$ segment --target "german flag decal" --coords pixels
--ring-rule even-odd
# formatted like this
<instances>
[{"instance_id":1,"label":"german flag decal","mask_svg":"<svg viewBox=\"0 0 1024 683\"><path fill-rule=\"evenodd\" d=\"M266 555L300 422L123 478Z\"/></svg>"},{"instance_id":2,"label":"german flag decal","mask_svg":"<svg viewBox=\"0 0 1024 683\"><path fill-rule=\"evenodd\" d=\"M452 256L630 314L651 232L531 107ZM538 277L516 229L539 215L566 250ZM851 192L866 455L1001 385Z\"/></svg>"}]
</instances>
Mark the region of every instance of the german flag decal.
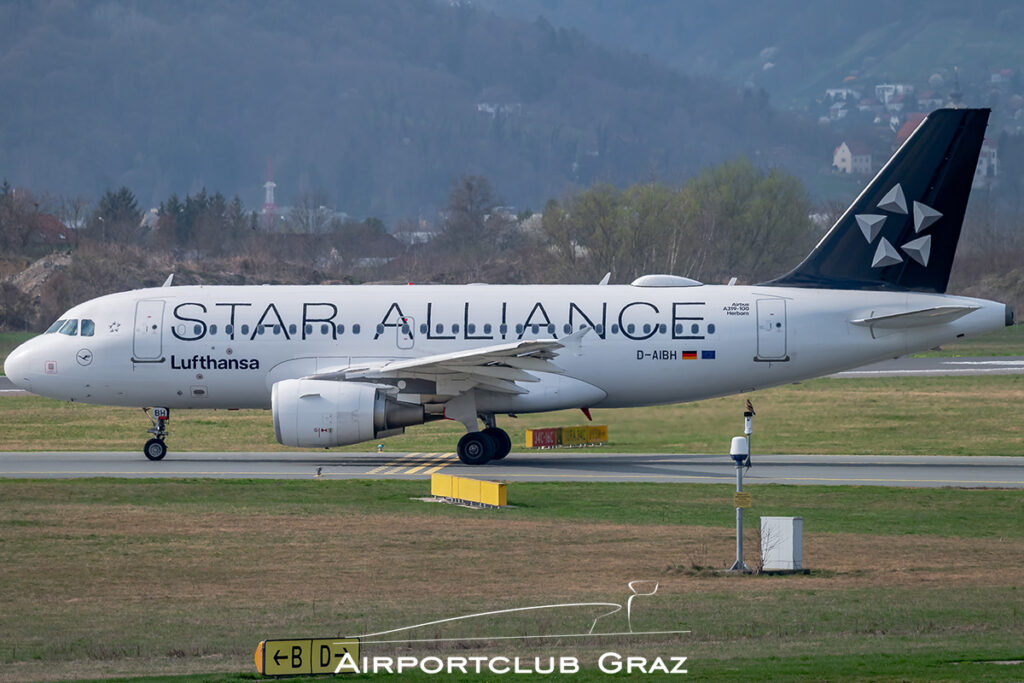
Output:
<instances>
[{"instance_id":1,"label":"german flag decal","mask_svg":"<svg viewBox=\"0 0 1024 683\"><path fill-rule=\"evenodd\" d=\"M698 356L696 351L682 351L682 360L696 360Z\"/></svg>"}]
</instances>

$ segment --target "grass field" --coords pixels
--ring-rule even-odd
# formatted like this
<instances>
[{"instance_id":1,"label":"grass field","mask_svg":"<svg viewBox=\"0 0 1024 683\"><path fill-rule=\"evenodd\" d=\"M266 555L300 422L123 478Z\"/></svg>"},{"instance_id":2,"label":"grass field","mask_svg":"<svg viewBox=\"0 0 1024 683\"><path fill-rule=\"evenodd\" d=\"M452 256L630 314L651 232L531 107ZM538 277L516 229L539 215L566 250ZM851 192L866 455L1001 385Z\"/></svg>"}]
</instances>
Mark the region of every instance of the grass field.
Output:
<instances>
[{"instance_id":1,"label":"grass field","mask_svg":"<svg viewBox=\"0 0 1024 683\"><path fill-rule=\"evenodd\" d=\"M658 593L632 603L634 630L692 630L686 635L576 641L366 645L364 654L549 656L576 655L589 672L583 679L606 680L596 669L597 655L608 650L636 656L688 656L689 678L700 680L1021 680L1023 665L991 663L1023 659L1024 598L1017 564L1024 549L1024 500L1018 492L814 487L752 486L755 506L747 515L802 514L806 576L736 576L714 571L731 563L733 545L731 487L712 485L608 484L512 484L509 510L474 510L420 502L426 481L14 481L0 481L0 565L3 569L3 607L0 611L0 679L11 680L210 673L206 680L251 679L252 652L260 639L357 634L479 611L558 602L625 601L630 580L658 581ZM425 628L408 637L420 638L575 632L588 628L595 614L570 611ZM604 632L629 628L621 612L600 623ZM756 548L755 535L747 533L747 549Z\"/></svg>"},{"instance_id":2,"label":"grass field","mask_svg":"<svg viewBox=\"0 0 1024 683\"><path fill-rule=\"evenodd\" d=\"M748 395L756 407L754 450L759 453L1012 455L1024 454L1024 421L1019 419L1019 406L1024 395L1024 375L971 377L859 379L823 379L737 396L663 407L593 411L596 423L609 425L609 450L627 452L714 453L728 447L728 439L742 430L742 409ZM35 397L6 397L1 402L0 450L140 450L149 422L141 410L66 403ZM270 411L173 411L168 445L172 451L264 451L287 450L275 442ZM451 452L464 429L448 421L409 428L406 435L383 441L387 452ZM580 424L586 420L578 410L500 419L498 423L509 431L516 449L523 448L526 428ZM337 450L366 450L375 444L361 444Z\"/></svg>"}]
</instances>

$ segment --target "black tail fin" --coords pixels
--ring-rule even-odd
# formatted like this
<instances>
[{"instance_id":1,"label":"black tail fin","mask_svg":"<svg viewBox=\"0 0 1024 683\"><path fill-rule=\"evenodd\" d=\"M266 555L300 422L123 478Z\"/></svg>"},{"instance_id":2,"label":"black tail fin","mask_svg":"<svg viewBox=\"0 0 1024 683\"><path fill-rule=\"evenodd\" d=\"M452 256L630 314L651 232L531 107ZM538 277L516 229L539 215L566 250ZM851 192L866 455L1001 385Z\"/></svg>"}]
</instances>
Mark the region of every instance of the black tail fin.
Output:
<instances>
[{"instance_id":1,"label":"black tail fin","mask_svg":"<svg viewBox=\"0 0 1024 683\"><path fill-rule=\"evenodd\" d=\"M894 155L802 263L789 273L765 285L847 289L893 289L945 293L990 111L986 109L940 109L931 113Z\"/></svg>"}]
</instances>

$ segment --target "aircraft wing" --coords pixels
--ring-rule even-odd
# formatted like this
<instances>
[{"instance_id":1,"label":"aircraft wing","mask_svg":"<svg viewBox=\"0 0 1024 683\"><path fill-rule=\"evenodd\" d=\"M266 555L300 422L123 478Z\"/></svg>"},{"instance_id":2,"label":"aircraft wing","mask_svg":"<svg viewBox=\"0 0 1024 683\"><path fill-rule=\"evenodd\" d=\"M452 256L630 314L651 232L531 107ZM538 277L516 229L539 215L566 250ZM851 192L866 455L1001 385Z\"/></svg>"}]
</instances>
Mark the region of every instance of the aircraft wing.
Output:
<instances>
[{"instance_id":1,"label":"aircraft wing","mask_svg":"<svg viewBox=\"0 0 1024 683\"><path fill-rule=\"evenodd\" d=\"M584 329L558 340L526 340L410 359L399 359L354 365L309 376L309 379L344 381L349 380L394 379L423 379L435 382L438 394L455 396L474 388L510 394L524 394L529 392L517 383L540 381L532 372L563 374L564 370L552 362L560 350L577 347L589 328Z\"/></svg>"}]
</instances>

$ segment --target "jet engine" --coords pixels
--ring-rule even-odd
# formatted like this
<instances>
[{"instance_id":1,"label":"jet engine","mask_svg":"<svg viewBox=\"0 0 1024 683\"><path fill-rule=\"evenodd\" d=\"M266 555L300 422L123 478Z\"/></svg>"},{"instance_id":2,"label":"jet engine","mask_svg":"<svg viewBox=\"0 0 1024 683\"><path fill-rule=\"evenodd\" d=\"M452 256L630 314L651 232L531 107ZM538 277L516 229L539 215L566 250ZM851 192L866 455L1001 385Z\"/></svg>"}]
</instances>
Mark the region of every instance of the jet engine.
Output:
<instances>
[{"instance_id":1,"label":"jet engine","mask_svg":"<svg viewBox=\"0 0 1024 683\"><path fill-rule=\"evenodd\" d=\"M272 390L272 408L275 436L281 444L294 447L327 447L347 445L402 433L405 426L421 424L426 420L423 405L398 402L388 395L389 387L351 382L304 379L290 379L274 383Z\"/></svg>"}]
</instances>

